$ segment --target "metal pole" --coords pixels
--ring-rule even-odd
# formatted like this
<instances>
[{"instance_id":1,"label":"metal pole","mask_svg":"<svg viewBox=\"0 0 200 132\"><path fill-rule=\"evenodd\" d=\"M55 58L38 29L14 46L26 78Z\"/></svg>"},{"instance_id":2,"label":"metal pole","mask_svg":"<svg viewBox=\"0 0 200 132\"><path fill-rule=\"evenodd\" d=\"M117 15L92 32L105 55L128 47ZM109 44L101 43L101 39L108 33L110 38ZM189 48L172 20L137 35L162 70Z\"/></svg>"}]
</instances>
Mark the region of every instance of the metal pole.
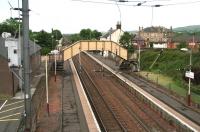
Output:
<instances>
[{"instance_id":1,"label":"metal pole","mask_svg":"<svg viewBox=\"0 0 200 132\"><path fill-rule=\"evenodd\" d=\"M23 51L24 57L23 55L24 65L24 79L25 97L25 129L26 132L30 132L31 130L31 99L30 82L30 63L29 46L29 4L28 0L22 0L22 13L23 17L22 21L23 23Z\"/></svg>"},{"instance_id":2,"label":"metal pole","mask_svg":"<svg viewBox=\"0 0 200 132\"><path fill-rule=\"evenodd\" d=\"M22 62L22 50L21 37L21 33L20 18L20 10L18 10L19 24L19 28L18 43L18 57L19 61L18 59L19 65L19 75L22 79L22 66L21 68ZM20 78L19 82L19 86L21 91L21 96L23 96L22 87L23 83L22 85L22 81ZM20 9L20 4L19 0L18 1L18 9Z\"/></svg>"},{"instance_id":3,"label":"metal pole","mask_svg":"<svg viewBox=\"0 0 200 132\"><path fill-rule=\"evenodd\" d=\"M140 44L139 46L139 50L138 63L138 71L140 71Z\"/></svg>"},{"instance_id":4,"label":"metal pole","mask_svg":"<svg viewBox=\"0 0 200 132\"><path fill-rule=\"evenodd\" d=\"M53 38L54 36L52 34L51 38L52 36L52 51L53 49Z\"/></svg>"},{"instance_id":5,"label":"metal pole","mask_svg":"<svg viewBox=\"0 0 200 132\"><path fill-rule=\"evenodd\" d=\"M46 61L45 65L46 73L46 99L47 103L46 101L47 105L47 112L49 116L49 103L48 90L48 69L47 56L46 57Z\"/></svg>"},{"instance_id":6,"label":"metal pole","mask_svg":"<svg viewBox=\"0 0 200 132\"><path fill-rule=\"evenodd\" d=\"M56 81L56 64L57 66L56 61L56 53L54 53L55 65L55 73L54 71L55 79L55 83Z\"/></svg>"},{"instance_id":7,"label":"metal pole","mask_svg":"<svg viewBox=\"0 0 200 132\"><path fill-rule=\"evenodd\" d=\"M191 87L191 78L189 76L188 88L189 86L188 91L188 106L192 105L191 104L191 95L190 91ZM192 60L192 48L190 51L190 65L189 63L190 67L190 71L191 73Z\"/></svg>"}]
</instances>

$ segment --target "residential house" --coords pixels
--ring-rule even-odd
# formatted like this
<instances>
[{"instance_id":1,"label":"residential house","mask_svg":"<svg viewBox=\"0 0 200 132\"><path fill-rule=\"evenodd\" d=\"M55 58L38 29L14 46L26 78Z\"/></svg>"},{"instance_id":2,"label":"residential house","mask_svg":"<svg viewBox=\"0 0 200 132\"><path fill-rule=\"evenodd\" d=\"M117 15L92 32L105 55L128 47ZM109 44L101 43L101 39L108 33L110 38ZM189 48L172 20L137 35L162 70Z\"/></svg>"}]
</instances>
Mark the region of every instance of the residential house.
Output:
<instances>
[{"instance_id":1,"label":"residential house","mask_svg":"<svg viewBox=\"0 0 200 132\"><path fill-rule=\"evenodd\" d=\"M143 27L139 27L138 37L139 36L140 36L144 39L147 46L147 47L151 46L148 44L153 43L154 43L157 44L155 43L164 44L162 43L168 44L166 43L170 42L173 32L172 31L172 27L169 29L168 29L164 27L158 26L157 27L151 26L153 27L148 27L143 29Z\"/></svg>"},{"instance_id":2,"label":"residential house","mask_svg":"<svg viewBox=\"0 0 200 132\"><path fill-rule=\"evenodd\" d=\"M138 49L140 45L140 48L145 48L146 46L145 39L144 39L140 36L137 34L133 39L132 43L133 43L134 48Z\"/></svg>"},{"instance_id":3,"label":"residential house","mask_svg":"<svg viewBox=\"0 0 200 132\"><path fill-rule=\"evenodd\" d=\"M0 37L0 94L3 94L13 96L18 89L19 87L19 80L16 75L19 75L19 62L21 61L19 55L18 39L11 38L7 38L5 39ZM31 41L29 41L30 47L30 67L31 75L32 75L37 72L37 70L40 66L40 59L41 61L40 51L41 47L33 42ZM14 75L13 73L14 71Z\"/></svg>"},{"instance_id":4,"label":"residential house","mask_svg":"<svg viewBox=\"0 0 200 132\"><path fill-rule=\"evenodd\" d=\"M124 33L124 32L121 28L121 23L118 22L116 26L116 29L113 30L111 27L110 30L102 36L101 35L100 40L104 40L113 41L119 43L120 38Z\"/></svg>"}]
</instances>

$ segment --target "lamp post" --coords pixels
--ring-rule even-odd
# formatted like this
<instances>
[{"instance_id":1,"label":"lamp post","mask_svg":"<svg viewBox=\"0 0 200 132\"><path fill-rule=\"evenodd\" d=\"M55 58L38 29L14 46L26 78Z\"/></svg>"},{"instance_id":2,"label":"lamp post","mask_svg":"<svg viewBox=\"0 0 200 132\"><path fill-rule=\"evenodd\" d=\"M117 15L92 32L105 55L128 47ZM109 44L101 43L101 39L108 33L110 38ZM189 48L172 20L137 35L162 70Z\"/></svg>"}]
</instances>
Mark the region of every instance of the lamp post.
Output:
<instances>
[{"instance_id":1,"label":"lamp post","mask_svg":"<svg viewBox=\"0 0 200 132\"><path fill-rule=\"evenodd\" d=\"M187 103L189 107L191 104L191 79L195 78L194 77L194 73L191 71L192 63L192 49L190 49L189 54L190 54L189 65L189 71L186 71L185 76L188 77L189 81L188 82L188 88L187 99ZM186 51L184 48L180 50L185 51Z\"/></svg>"},{"instance_id":2,"label":"lamp post","mask_svg":"<svg viewBox=\"0 0 200 132\"><path fill-rule=\"evenodd\" d=\"M49 114L49 102L48 89L48 59L46 58L48 58L46 55L45 59L46 57L45 66L46 80L46 98L47 110L48 116Z\"/></svg>"},{"instance_id":3,"label":"lamp post","mask_svg":"<svg viewBox=\"0 0 200 132\"><path fill-rule=\"evenodd\" d=\"M188 88L188 106L192 105L191 104L191 96L190 92L191 86L191 77L189 77ZM189 68L189 73L191 73L192 59L192 50L190 50L190 61L189 65L190 69Z\"/></svg>"},{"instance_id":4,"label":"lamp post","mask_svg":"<svg viewBox=\"0 0 200 132\"><path fill-rule=\"evenodd\" d=\"M138 71L140 71L140 43L139 45L139 49L138 62Z\"/></svg>"},{"instance_id":5,"label":"lamp post","mask_svg":"<svg viewBox=\"0 0 200 132\"><path fill-rule=\"evenodd\" d=\"M55 73L54 71L55 79L55 83L56 81L56 68L57 64L56 59L56 53L54 53L55 65Z\"/></svg>"},{"instance_id":6,"label":"lamp post","mask_svg":"<svg viewBox=\"0 0 200 132\"><path fill-rule=\"evenodd\" d=\"M51 36L52 40L52 51L53 49L53 40L54 36L53 35Z\"/></svg>"}]
</instances>

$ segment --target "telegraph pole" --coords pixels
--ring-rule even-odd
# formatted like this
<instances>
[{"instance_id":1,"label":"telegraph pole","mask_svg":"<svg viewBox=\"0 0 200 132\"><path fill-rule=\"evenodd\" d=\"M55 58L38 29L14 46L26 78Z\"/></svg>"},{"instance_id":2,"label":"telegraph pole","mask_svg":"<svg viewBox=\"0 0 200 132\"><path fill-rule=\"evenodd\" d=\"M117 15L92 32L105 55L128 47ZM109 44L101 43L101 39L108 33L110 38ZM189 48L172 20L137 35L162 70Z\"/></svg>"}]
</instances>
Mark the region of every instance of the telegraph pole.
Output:
<instances>
[{"instance_id":1,"label":"telegraph pole","mask_svg":"<svg viewBox=\"0 0 200 132\"><path fill-rule=\"evenodd\" d=\"M25 97L25 115L24 113L25 119L25 132L30 132L31 130L31 100L30 83L30 64L29 47L29 4L28 0L22 0L22 12L23 20L22 18L23 28L23 59L24 75L24 79Z\"/></svg>"}]
</instances>

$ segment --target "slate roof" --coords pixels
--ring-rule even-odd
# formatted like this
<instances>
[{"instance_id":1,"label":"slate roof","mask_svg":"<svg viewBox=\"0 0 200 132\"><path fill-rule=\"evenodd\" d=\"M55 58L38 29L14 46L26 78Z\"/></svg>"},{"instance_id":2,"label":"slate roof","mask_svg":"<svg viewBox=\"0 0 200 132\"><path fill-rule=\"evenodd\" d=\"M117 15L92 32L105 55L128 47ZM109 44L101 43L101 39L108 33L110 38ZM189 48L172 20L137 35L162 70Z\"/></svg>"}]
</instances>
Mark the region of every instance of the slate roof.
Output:
<instances>
[{"instance_id":1,"label":"slate roof","mask_svg":"<svg viewBox=\"0 0 200 132\"><path fill-rule=\"evenodd\" d=\"M118 29L113 30L112 27L107 33L100 37L103 38L107 38L108 37Z\"/></svg>"},{"instance_id":2,"label":"slate roof","mask_svg":"<svg viewBox=\"0 0 200 132\"><path fill-rule=\"evenodd\" d=\"M170 30L164 27L159 27L161 26L156 27L152 26L153 27L148 27L143 29L144 32L170 32Z\"/></svg>"},{"instance_id":3,"label":"slate roof","mask_svg":"<svg viewBox=\"0 0 200 132\"><path fill-rule=\"evenodd\" d=\"M137 35L132 39L135 41L145 41L141 36Z\"/></svg>"}]
</instances>

